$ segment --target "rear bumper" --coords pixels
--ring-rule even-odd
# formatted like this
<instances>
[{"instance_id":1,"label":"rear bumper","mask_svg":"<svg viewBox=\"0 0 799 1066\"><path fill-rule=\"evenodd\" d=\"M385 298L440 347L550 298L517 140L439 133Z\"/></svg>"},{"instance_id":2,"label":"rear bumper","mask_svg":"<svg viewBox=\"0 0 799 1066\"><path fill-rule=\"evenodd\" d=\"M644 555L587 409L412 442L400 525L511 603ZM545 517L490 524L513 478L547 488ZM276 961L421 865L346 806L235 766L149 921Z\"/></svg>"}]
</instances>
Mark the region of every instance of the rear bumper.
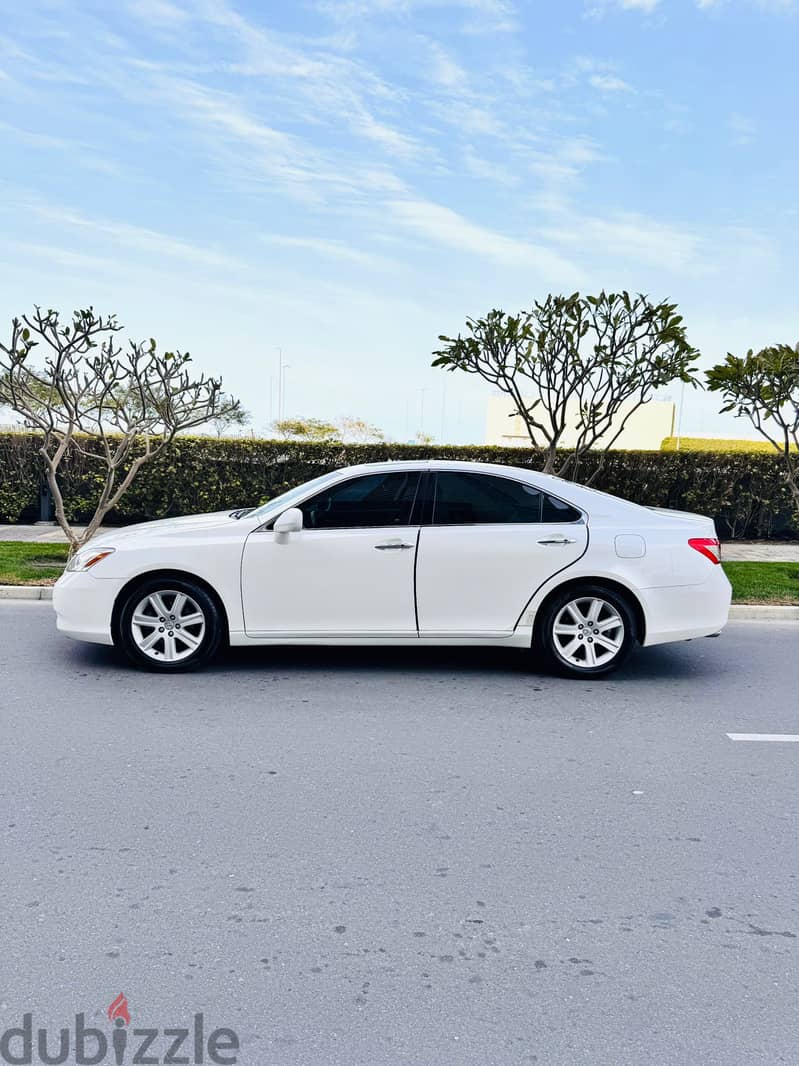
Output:
<instances>
[{"instance_id":1,"label":"rear bumper","mask_svg":"<svg viewBox=\"0 0 799 1066\"><path fill-rule=\"evenodd\" d=\"M91 573L65 573L56 583L53 589L53 607L56 613L58 631L71 638L105 645L112 645L111 621L114 604L119 591L123 585L122 581L94 578Z\"/></svg>"},{"instance_id":2,"label":"rear bumper","mask_svg":"<svg viewBox=\"0 0 799 1066\"><path fill-rule=\"evenodd\" d=\"M646 618L646 636L643 645L648 646L669 642L716 635L727 625L732 592L731 586L721 566L713 566L706 581L698 584L639 590Z\"/></svg>"}]
</instances>

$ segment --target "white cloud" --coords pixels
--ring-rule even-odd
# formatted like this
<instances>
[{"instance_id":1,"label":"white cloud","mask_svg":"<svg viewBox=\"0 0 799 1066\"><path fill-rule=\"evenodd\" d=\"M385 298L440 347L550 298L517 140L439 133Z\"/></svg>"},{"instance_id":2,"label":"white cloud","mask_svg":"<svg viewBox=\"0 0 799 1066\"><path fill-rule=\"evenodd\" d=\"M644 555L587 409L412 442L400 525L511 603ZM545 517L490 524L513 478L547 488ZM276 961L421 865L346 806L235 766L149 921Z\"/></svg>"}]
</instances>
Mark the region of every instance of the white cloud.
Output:
<instances>
[{"instance_id":1,"label":"white cloud","mask_svg":"<svg viewBox=\"0 0 799 1066\"><path fill-rule=\"evenodd\" d=\"M743 147L753 142L755 138L757 128L755 122L750 118L739 113L732 113L727 120L727 126L730 132L732 142L734 145Z\"/></svg>"},{"instance_id":2,"label":"white cloud","mask_svg":"<svg viewBox=\"0 0 799 1066\"><path fill-rule=\"evenodd\" d=\"M375 144L388 154L403 159L422 157L429 153L426 146L416 137L395 127L375 110L395 99L398 94L390 85L363 65L312 42L297 43L247 20L224 0L197 0L199 16L207 23L232 34L244 50L244 59L231 65L232 72L246 77L264 79L277 87L288 114L298 114L301 120L312 119L340 128L343 123L355 135Z\"/></svg>"},{"instance_id":3,"label":"white cloud","mask_svg":"<svg viewBox=\"0 0 799 1066\"><path fill-rule=\"evenodd\" d=\"M468 91L468 81L466 73L463 69L444 49L438 42L430 40L424 40L432 55L432 76L434 81L447 90L455 92L463 92Z\"/></svg>"},{"instance_id":4,"label":"white cloud","mask_svg":"<svg viewBox=\"0 0 799 1066\"><path fill-rule=\"evenodd\" d=\"M653 13L658 7L662 0L586 0L585 17L594 19L598 19L604 16L610 7L624 10L640 11L648 15Z\"/></svg>"},{"instance_id":5,"label":"white cloud","mask_svg":"<svg viewBox=\"0 0 799 1066\"><path fill-rule=\"evenodd\" d=\"M585 215L567 208L560 217L556 214L545 233L552 242L579 249L588 255L606 259L619 259L673 271L702 266L702 255L707 249L706 239L695 230L680 227L633 212L613 212L603 217Z\"/></svg>"},{"instance_id":6,"label":"white cloud","mask_svg":"<svg viewBox=\"0 0 799 1066\"><path fill-rule=\"evenodd\" d=\"M591 56L579 55L570 61L562 77L563 84L568 87L582 84L584 77L590 86L602 92L634 92L633 86L617 74L614 63Z\"/></svg>"},{"instance_id":7,"label":"white cloud","mask_svg":"<svg viewBox=\"0 0 799 1066\"><path fill-rule=\"evenodd\" d=\"M574 284L580 273L574 264L558 253L530 241L504 235L484 226L472 222L450 208L425 200L393 200L386 205L399 223L435 243L482 258L486 258L507 266L537 270L545 277L559 284Z\"/></svg>"},{"instance_id":8,"label":"white cloud","mask_svg":"<svg viewBox=\"0 0 799 1066\"><path fill-rule=\"evenodd\" d=\"M186 10L167 0L131 0L129 8L132 13L139 18L149 23L161 26L171 27L182 26L188 21L189 16Z\"/></svg>"},{"instance_id":9,"label":"white cloud","mask_svg":"<svg viewBox=\"0 0 799 1066\"><path fill-rule=\"evenodd\" d=\"M589 77L589 82L591 86L603 92L632 92L632 86L622 79L616 76L608 74L594 74Z\"/></svg>"},{"instance_id":10,"label":"white cloud","mask_svg":"<svg viewBox=\"0 0 799 1066\"><path fill-rule=\"evenodd\" d=\"M26 205L29 211L51 224L91 232L99 238L108 238L125 247L159 257L165 256L216 269L239 269L244 267L240 261L226 254L196 243L150 229L105 219L89 217L79 212L34 200Z\"/></svg>"},{"instance_id":11,"label":"white cloud","mask_svg":"<svg viewBox=\"0 0 799 1066\"><path fill-rule=\"evenodd\" d=\"M756 7L767 12L782 13L788 13L797 9L797 0L740 0L741 3ZM706 10L725 7L730 5L735 0L696 0L698 8Z\"/></svg>"},{"instance_id":12,"label":"white cloud","mask_svg":"<svg viewBox=\"0 0 799 1066\"><path fill-rule=\"evenodd\" d=\"M323 202L332 194L351 193L362 188L387 188L395 191L403 186L391 172L376 165L354 167L351 162L321 151L302 138L274 128L247 111L237 95L209 89L193 81L162 76L153 81L152 95L174 112L191 121L208 139L209 148L234 175L243 180L259 183L266 182L290 198L307 202Z\"/></svg>"},{"instance_id":13,"label":"white cloud","mask_svg":"<svg viewBox=\"0 0 799 1066\"><path fill-rule=\"evenodd\" d=\"M466 171L474 177L507 187L519 186L522 181L522 176L500 163L483 158L470 146L466 146L463 155L463 163Z\"/></svg>"},{"instance_id":14,"label":"white cloud","mask_svg":"<svg viewBox=\"0 0 799 1066\"><path fill-rule=\"evenodd\" d=\"M358 21L366 18L389 17L406 17L416 9L434 8L460 9L472 19L460 27L462 31L474 33L481 32L509 32L515 30L518 24L514 5L507 0L317 0L316 6L318 10L340 22Z\"/></svg>"},{"instance_id":15,"label":"white cloud","mask_svg":"<svg viewBox=\"0 0 799 1066\"><path fill-rule=\"evenodd\" d=\"M276 246L310 251L315 255L323 256L339 260L351 262L367 266L385 265L389 262L382 257L353 247L343 241L323 238L290 236L273 234L265 234L260 237L265 243Z\"/></svg>"}]
</instances>

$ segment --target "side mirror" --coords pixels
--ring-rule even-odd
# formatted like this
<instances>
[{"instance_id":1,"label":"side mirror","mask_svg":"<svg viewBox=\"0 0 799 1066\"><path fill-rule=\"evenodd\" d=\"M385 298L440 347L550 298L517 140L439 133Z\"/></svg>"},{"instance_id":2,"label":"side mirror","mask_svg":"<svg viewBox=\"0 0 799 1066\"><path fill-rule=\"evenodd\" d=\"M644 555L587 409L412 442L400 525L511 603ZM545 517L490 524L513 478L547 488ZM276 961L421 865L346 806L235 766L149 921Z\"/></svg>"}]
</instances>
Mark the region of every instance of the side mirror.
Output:
<instances>
[{"instance_id":1,"label":"side mirror","mask_svg":"<svg viewBox=\"0 0 799 1066\"><path fill-rule=\"evenodd\" d=\"M303 527L303 512L298 508L289 508L278 517L274 523L273 529L278 538L282 540L288 534L301 531Z\"/></svg>"}]
</instances>

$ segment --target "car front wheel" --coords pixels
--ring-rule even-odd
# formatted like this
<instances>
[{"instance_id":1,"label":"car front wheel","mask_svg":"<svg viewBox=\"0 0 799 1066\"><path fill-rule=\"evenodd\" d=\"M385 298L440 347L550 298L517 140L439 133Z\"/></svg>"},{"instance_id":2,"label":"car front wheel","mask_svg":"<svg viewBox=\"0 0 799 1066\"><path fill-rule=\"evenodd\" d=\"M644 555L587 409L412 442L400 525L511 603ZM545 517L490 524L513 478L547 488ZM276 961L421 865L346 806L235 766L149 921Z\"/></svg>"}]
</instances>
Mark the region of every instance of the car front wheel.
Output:
<instances>
[{"instance_id":1,"label":"car front wheel","mask_svg":"<svg viewBox=\"0 0 799 1066\"><path fill-rule=\"evenodd\" d=\"M621 665L630 653L636 641L636 620L628 602L622 595L601 586L587 585L569 588L548 603L536 631L536 642L545 659L561 674L571 677L597 677L611 672Z\"/></svg>"},{"instance_id":2,"label":"car front wheel","mask_svg":"<svg viewBox=\"0 0 799 1066\"><path fill-rule=\"evenodd\" d=\"M148 580L135 587L127 596L119 616L117 641L130 660L137 666L152 670L171 672L196 668L211 659L219 648L224 630L218 606L203 587L186 579L165 577Z\"/></svg>"}]
</instances>

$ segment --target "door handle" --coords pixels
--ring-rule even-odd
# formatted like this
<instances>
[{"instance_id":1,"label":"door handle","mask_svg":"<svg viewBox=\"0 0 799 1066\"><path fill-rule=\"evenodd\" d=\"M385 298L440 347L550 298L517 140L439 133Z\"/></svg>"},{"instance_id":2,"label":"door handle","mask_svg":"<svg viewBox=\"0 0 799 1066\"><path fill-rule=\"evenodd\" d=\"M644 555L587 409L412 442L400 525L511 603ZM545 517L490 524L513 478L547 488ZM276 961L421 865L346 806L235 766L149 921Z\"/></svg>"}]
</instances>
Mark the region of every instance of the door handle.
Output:
<instances>
[{"instance_id":1,"label":"door handle","mask_svg":"<svg viewBox=\"0 0 799 1066\"><path fill-rule=\"evenodd\" d=\"M544 545L551 545L555 546L573 544L575 541L564 536L554 536L552 537L539 539L537 543Z\"/></svg>"},{"instance_id":2,"label":"door handle","mask_svg":"<svg viewBox=\"0 0 799 1066\"><path fill-rule=\"evenodd\" d=\"M399 542L390 542L374 545L376 550L408 550L413 548L413 544L407 544Z\"/></svg>"}]
</instances>

